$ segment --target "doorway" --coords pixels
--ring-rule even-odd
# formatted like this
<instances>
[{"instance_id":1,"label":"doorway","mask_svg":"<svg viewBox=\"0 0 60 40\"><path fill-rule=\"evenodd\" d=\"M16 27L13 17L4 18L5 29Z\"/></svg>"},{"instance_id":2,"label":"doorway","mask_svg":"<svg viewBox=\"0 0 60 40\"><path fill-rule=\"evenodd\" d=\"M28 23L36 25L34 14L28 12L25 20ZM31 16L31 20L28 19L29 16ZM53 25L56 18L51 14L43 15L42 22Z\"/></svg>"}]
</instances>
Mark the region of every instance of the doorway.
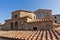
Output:
<instances>
[{"instance_id":1,"label":"doorway","mask_svg":"<svg viewBox=\"0 0 60 40\"><path fill-rule=\"evenodd\" d=\"M33 30L37 30L37 27L33 27Z\"/></svg>"}]
</instances>

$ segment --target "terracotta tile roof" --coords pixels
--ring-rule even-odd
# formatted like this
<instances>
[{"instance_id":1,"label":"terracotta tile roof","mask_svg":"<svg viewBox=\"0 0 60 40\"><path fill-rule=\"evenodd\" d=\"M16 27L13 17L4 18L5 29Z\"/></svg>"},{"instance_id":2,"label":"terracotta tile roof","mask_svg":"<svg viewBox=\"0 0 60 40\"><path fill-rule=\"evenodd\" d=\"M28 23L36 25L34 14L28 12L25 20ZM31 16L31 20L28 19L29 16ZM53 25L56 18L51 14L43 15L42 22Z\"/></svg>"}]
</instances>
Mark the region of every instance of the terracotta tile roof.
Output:
<instances>
[{"instance_id":1,"label":"terracotta tile roof","mask_svg":"<svg viewBox=\"0 0 60 40\"><path fill-rule=\"evenodd\" d=\"M39 31L6 31L8 32L4 31L1 31L0 36L12 38L20 39L24 40L22 39L27 40L60 40L60 29L58 33L58 30L41 30Z\"/></svg>"},{"instance_id":2,"label":"terracotta tile roof","mask_svg":"<svg viewBox=\"0 0 60 40\"><path fill-rule=\"evenodd\" d=\"M36 19L30 22L44 22L49 21L53 21L52 18L39 18L41 19Z\"/></svg>"},{"instance_id":3,"label":"terracotta tile roof","mask_svg":"<svg viewBox=\"0 0 60 40\"><path fill-rule=\"evenodd\" d=\"M19 11L25 12L34 13L32 11L22 10L18 10L11 13L21 12Z\"/></svg>"},{"instance_id":4,"label":"terracotta tile roof","mask_svg":"<svg viewBox=\"0 0 60 40\"><path fill-rule=\"evenodd\" d=\"M28 18L33 19L29 16L23 16L25 17L16 18L19 19ZM6 21L17 20L15 19L7 19L9 20L4 20Z\"/></svg>"}]
</instances>

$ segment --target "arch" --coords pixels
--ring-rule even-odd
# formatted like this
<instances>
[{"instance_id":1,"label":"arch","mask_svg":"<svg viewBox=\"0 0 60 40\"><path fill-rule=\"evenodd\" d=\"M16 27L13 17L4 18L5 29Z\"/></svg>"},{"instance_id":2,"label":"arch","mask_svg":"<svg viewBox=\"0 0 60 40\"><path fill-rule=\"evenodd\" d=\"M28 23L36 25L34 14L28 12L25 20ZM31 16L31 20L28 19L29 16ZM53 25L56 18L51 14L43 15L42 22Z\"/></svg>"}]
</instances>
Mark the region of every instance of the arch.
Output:
<instances>
[{"instance_id":1,"label":"arch","mask_svg":"<svg viewBox=\"0 0 60 40\"><path fill-rule=\"evenodd\" d=\"M13 30L13 22L10 23L11 27L11 30Z\"/></svg>"},{"instance_id":2,"label":"arch","mask_svg":"<svg viewBox=\"0 0 60 40\"><path fill-rule=\"evenodd\" d=\"M15 25L15 30L18 30L18 22L16 20Z\"/></svg>"}]
</instances>

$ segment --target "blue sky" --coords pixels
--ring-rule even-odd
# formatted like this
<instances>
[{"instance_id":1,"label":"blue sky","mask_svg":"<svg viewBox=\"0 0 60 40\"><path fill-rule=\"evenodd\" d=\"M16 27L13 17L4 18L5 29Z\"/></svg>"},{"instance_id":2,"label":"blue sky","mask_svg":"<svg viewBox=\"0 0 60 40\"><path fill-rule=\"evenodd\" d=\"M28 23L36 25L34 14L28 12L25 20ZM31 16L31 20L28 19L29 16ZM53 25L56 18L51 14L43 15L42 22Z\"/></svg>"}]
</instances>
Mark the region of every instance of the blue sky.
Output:
<instances>
[{"instance_id":1,"label":"blue sky","mask_svg":"<svg viewBox=\"0 0 60 40\"><path fill-rule=\"evenodd\" d=\"M11 12L15 11L16 10L28 10L33 11L39 9L51 9L53 14L59 14L60 12L60 0L0 0L0 23L4 23L5 21L4 20L12 18L11 17Z\"/></svg>"}]
</instances>

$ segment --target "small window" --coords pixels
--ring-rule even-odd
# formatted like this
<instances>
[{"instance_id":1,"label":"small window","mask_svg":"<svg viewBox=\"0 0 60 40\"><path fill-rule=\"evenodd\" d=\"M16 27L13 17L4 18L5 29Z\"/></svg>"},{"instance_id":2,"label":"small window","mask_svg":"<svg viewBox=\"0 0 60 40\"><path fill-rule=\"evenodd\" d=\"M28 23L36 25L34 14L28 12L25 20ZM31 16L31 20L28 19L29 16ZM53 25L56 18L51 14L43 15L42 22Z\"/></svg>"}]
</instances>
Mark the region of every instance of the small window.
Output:
<instances>
[{"instance_id":1,"label":"small window","mask_svg":"<svg viewBox=\"0 0 60 40\"><path fill-rule=\"evenodd\" d=\"M15 18L17 18L17 15L15 15Z\"/></svg>"},{"instance_id":2,"label":"small window","mask_svg":"<svg viewBox=\"0 0 60 40\"><path fill-rule=\"evenodd\" d=\"M56 23L57 23L56 19L55 22Z\"/></svg>"},{"instance_id":3,"label":"small window","mask_svg":"<svg viewBox=\"0 0 60 40\"><path fill-rule=\"evenodd\" d=\"M53 18L56 19L56 16Z\"/></svg>"}]
</instances>

